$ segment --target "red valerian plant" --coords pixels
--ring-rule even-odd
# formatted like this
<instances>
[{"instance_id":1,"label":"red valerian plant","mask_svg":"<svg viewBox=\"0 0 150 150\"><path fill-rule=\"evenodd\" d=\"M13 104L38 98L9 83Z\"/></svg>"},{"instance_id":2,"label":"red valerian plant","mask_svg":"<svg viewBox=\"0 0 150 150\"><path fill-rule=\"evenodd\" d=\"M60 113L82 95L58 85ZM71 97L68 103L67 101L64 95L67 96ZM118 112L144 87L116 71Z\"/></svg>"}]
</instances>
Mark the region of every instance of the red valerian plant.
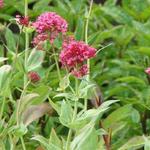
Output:
<instances>
[{"instance_id":1,"label":"red valerian plant","mask_svg":"<svg viewBox=\"0 0 150 150\"><path fill-rule=\"evenodd\" d=\"M150 67L146 69L145 72L146 73L149 75L150 75Z\"/></svg>"},{"instance_id":2,"label":"red valerian plant","mask_svg":"<svg viewBox=\"0 0 150 150\"><path fill-rule=\"evenodd\" d=\"M95 57L96 53L96 49L86 44L82 41L76 41L72 39L69 41L64 41L63 46L63 48L60 55L60 61L62 64L64 66L70 70L73 75L79 78L87 74L89 68L88 68L86 64L83 63L89 59Z\"/></svg>"},{"instance_id":3,"label":"red valerian plant","mask_svg":"<svg viewBox=\"0 0 150 150\"><path fill-rule=\"evenodd\" d=\"M3 0L0 0L0 7L1 9L4 5Z\"/></svg>"}]
</instances>

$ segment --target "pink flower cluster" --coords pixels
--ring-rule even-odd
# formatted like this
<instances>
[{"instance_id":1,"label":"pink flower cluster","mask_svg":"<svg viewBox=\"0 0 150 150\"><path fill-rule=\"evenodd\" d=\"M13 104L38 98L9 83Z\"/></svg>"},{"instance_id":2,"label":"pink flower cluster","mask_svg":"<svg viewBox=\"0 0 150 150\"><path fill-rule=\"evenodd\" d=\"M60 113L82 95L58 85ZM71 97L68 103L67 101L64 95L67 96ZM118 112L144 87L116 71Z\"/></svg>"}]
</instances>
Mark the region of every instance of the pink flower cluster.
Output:
<instances>
[{"instance_id":1,"label":"pink flower cluster","mask_svg":"<svg viewBox=\"0 0 150 150\"><path fill-rule=\"evenodd\" d=\"M145 72L146 73L149 75L150 75L150 67L146 69Z\"/></svg>"},{"instance_id":2,"label":"pink flower cluster","mask_svg":"<svg viewBox=\"0 0 150 150\"><path fill-rule=\"evenodd\" d=\"M0 7L1 9L4 5L3 0L0 0Z\"/></svg>"},{"instance_id":3,"label":"pink flower cluster","mask_svg":"<svg viewBox=\"0 0 150 150\"><path fill-rule=\"evenodd\" d=\"M45 41L43 40L43 35L46 35L47 33L47 39L44 39L46 40L50 40L51 43L53 43L53 42L58 35L59 33L63 33L63 35L66 31L67 32L68 25L66 21L67 20L65 20L61 17L55 13L53 12L48 12L44 13L39 16L36 21L32 23L33 26L36 30L38 34L38 40L36 40L37 38L34 40L39 41L40 41L40 37L41 37L41 41ZM35 47L35 44L39 44L40 43L36 42L33 41Z\"/></svg>"},{"instance_id":4,"label":"pink flower cluster","mask_svg":"<svg viewBox=\"0 0 150 150\"><path fill-rule=\"evenodd\" d=\"M82 41L75 41L73 37L67 36L65 34L67 31L68 25L66 21L61 17L55 13L53 12L47 12L40 15L35 22L32 23L32 24L35 29L37 33L37 34L35 37L32 42L34 46L36 46L41 50L43 49L44 41L49 40L52 45L54 40L58 35L60 32L61 34L62 32L64 40L63 38L62 50L59 57L61 64L69 70L72 74L78 78L80 78L87 74L89 69L86 64L86 61L91 58L96 56L96 49L86 44ZM31 75L34 79L35 74L32 73Z\"/></svg>"},{"instance_id":5,"label":"pink flower cluster","mask_svg":"<svg viewBox=\"0 0 150 150\"><path fill-rule=\"evenodd\" d=\"M81 41L69 40L71 41L67 42L65 41L63 44L63 50L61 52L60 57L60 61L62 64L64 66L70 69L72 73L72 74L77 77L79 78L87 74L88 70L87 65L84 64L84 63L86 60L91 58L95 56L96 54L96 49L88 45Z\"/></svg>"},{"instance_id":6,"label":"pink flower cluster","mask_svg":"<svg viewBox=\"0 0 150 150\"><path fill-rule=\"evenodd\" d=\"M60 32L65 33L67 30L68 25L66 21L61 17L55 13L53 12L47 12L45 13L44 13L38 17L38 18L33 24L33 26L37 29L35 30L39 33L48 32L46 31L51 32L55 32L53 31L60 33Z\"/></svg>"}]
</instances>

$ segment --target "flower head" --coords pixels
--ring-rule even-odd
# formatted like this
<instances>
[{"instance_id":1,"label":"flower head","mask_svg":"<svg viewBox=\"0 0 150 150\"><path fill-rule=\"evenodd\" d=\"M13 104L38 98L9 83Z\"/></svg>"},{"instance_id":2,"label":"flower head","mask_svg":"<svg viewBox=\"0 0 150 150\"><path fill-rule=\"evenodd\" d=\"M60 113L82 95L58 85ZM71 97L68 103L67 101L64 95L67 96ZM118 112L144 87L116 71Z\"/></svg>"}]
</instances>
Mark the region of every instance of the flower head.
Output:
<instances>
[{"instance_id":1,"label":"flower head","mask_svg":"<svg viewBox=\"0 0 150 150\"><path fill-rule=\"evenodd\" d=\"M27 26L29 25L29 17L19 16L21 15L16 15L16 20L20 25Z\"/></svg>"},{"instance_id":2,"label":"flower head","mask_svg":"<svg viewBox=\"0 0 150 150\"><path fill-rule=\"evenodd\" d=\"M150 67L146 69L145 72L146 73L149 75L150 75Z\"/></svg>"},{"instance_id":3,"label":"flower head","mask_svg":"<svg viewBox=\"0 0 150 150\"><path fill-rule=\"evenodd\" d=\"M31 81L31 82L35 83L39 81L40 79L40 77L37 72L32 72L34 71L28 73L28 77Z\"/></svg>"},{"instance_id":4,"label":"flower head","mask_svg":"<svg viewBox=\"0 0 150 150\"><path fill-rule=\"evenodd\" d=\"M72 40L71 42L67 43L63 43L63 49L60 55L60 59L61 63L65 66L72 67L76 66L78 64L82 64L84 61L93 57L96 55L96 51L95 48L91 47L83 42L82 41L78 41Z\"/></svg>"},{"instance_id":5,"label":"flower head","mask_svg":"<svg viewBox=\"0 0 150 150\"><path fill-rule=\"evenodd\" d=\"M82 41L75 41L75 40L71 38L69 42L68 41L64 41L63 46L63 50L61 51L60 58L60 62L61 62L63 66L67 67L71 72L73 75L79 78L87 74L88 72L88 70L87 65L84 64L86 60L96 56L96 49L86 44Z\"/></svg>"},{"instance_id":6,"label":"flower head","mask_svg":"<svg viewBox=\"0 0 150 150\"><path fill-rule=\"evenodd\" d=\"M32 23L32 25L36 30L39 35L37 35L33 41L33 43L36 43L38 39L38 43L39 43L41 39L41 43L43 40L43 36L46 37L47 35L47 40L49 40L51 44L52 44L58 35L59 33L63 33L63 35L66 31L67 32L68 25L66 21L67 20L65 20L60 16L53 12L48 12L41 14L37 19L36 21ZM44 40L46 40L45 38ZM35 44L34 45L35 47Z\"/></svg>"},{"instance_id":7,"label":"flower head","mask_svg":"<svg viewBox=\"0 0 150 150\"><path fill-rule=\"evenodd\" d=\"M66 21L61 17L54 12L48 12L41 14L33 24L33 25L38 33L49 32L65 33L67 31L68 25Z\"/></svg>"},{"instance_id":8,"label":"flower head","mask_svg":"<svg viewBox=\"0 0 150 150\"><path fill-rule=\"evenodd\" d=\"M0 7L1 9L4 5L3 0L0 0Z\"/></svg>"}]
</instances>

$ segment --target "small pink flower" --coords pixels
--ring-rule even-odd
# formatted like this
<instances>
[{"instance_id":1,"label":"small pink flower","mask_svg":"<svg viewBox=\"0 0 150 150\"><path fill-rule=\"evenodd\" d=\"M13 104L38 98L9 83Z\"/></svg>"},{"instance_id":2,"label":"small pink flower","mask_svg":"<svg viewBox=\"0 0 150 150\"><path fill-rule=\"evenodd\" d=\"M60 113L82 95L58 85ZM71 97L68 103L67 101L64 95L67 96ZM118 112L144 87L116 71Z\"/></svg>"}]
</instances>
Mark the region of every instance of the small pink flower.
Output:
<instances>
[{"instance_id":1,"label":"small pink flower","mask_svg":"<svg viewBox=\"0 0 150 150\"><path fill-rule=\"evenodd\" d=\"M31 82L35 83L39 81L40 79L40 77L37 72L32 72L34 71L30 72L29 71L28 76L29 80L31 80Z\"/></svg>"},{"instance_id":2,"label":"small pink flower","mask_svg":"<svg viewBox=\"0 0 150 150\"><path fill-rule=\"evenodd\" d=\"M27 26L29 25L29 17L19 16L21 15L16 15L16 20L20 25Z\"/></svg>"},{"instance_id":3,"label":"small pink flower","mask_svg":"<svg viewBox=\"0 0 150 150\"><path fill-rule=\"evenodd\" d=\"M68 25L66 21L67 20L65 20L54 12L47 12L42 14L38 17L38 18L33 24L33 25L38 33L49 32L54 32L61 33L59 32L63 33L67 32Z\"/></svg>"},{"instance_id":4,"label":"small pink flower","mask_svg":"<svg viewBox=\"0 0 150 150\"><path fill-rule=\"evenodd\" d=\"M3 0L0 0L0 7L1 9L4 5Z\"/></svg>"},{"instance_id":5,"label":"small pink flower","mask_svg":"<svg viewBox=\"0 0 150 150\"><path fill-rule=\"evenodd\" d=\"M150 75L150 67L146 69L145 72L146 73L149 75Z\"/></svg>"}]
</instances>

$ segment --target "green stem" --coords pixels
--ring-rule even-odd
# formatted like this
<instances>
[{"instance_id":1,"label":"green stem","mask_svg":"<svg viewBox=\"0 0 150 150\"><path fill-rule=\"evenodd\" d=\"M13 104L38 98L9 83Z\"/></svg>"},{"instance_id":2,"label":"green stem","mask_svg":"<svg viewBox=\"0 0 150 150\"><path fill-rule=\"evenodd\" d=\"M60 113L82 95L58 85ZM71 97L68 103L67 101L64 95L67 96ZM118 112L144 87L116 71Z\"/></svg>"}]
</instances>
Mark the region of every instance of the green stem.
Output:
<instances>
[{"instance_id":1,"label":"green stem","mask_svg":"<svg viewBox=\"0 0 150 150\"><path fill-rule=\"evenodd\" d=\"M88 31L89 23L89 19L91 14L93 2L93 0L90 1L90 6L88 14L86 17L85 30L85 43L88 44ZM88 83L90 80L90 59L88 59L87 62L88 73L87 78ZM87 99L85 99L84 101L85 111L87 108Z\"/></svg>"},{"instance_id":2,"label":"green stem","mask_svg":"<svg viewBox=\"0 0 150 150\"><path fill-rule=\"evenodd\" d=\"M0 117L0 121L2 119L4 111L5 104L6 98L4 97L1 108Z\"/></svg>"},{"instance_id":3,"label":"green stem","mask_svg":"<svg viewBox=\"0 0 150 150\"><path fill-rule=\"evenodd\" d=\"M27 62L28 56L29 42L29 35L26 31L25 34L25 63L24 61L25 65L24 63L25 67L26 69L27 67ZM24 1L25 7L25 11L24 14L25 12L25 17L29 16L28 15L28 0L26 0ZM24 87L28 81L28 79L26 74L25 72L24 79Z\"/></svg>"},{"instance_id":4,"label":"green stem","mask_svg":"<svg viewBox=\"0 0 150 150\"><path fill-rule=\"evenodd\" d=\"M23 138L24 137L20 137L21 142L23 150L26 150L25 144Z\"/></svg>"},{"instance_id":5,"label":"green stem","mask_svg":"<svg viewBox=\"0 0 150 150\"><path fill-rule=\"evenodd\" d=\"M59 66L56 55L55 50L52 44L52 48L54 57L57 70L57 74L58 74L59 81L61 81L61 75Z\"/></svg>"},{"instance_id":6,"label":"green stem","mask_svg":"<svg viewBox=\"0 0 150 150\"><path fill-rule=\"evenodd\" d=\"M72 135L72 129L69 129L67 140L66 145L66 150L69 150L70 143ZM74 121L77 115L78 105L78 101L75 101L74 106L74 110L73 114L72 123ZM76 77L75 81L76 85L75 84L76 92L77 97L78 95L78 80Z\"/></svg>"}]
</instances>

